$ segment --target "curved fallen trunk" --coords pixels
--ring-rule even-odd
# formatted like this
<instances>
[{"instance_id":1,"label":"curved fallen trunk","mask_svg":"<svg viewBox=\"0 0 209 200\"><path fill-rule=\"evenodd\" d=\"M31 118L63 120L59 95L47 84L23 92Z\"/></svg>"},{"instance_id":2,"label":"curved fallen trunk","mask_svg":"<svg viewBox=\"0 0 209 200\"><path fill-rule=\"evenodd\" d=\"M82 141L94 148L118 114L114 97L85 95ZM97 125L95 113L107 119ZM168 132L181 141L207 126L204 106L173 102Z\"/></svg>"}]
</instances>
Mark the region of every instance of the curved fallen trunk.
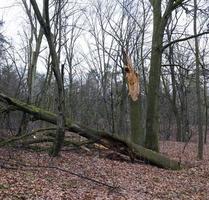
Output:
<instances>
[{"instance_id":1,"label":"curved fallen trunk","mask_svg":"<svg viewBox=\"0 0 209 200\"><path fill-rule=\"evenodd\" d=\"M115 151L129 156L132 158L142 159L147 162L156 166L168 169L176 170L181 169L179 162L172 160L165 156L161 154L154 151L150 150L119 137L119 136L111 134L107 132L102 131L98 131L73 122L72 123L70 119L66 119L65 125L67 130L74 132L88 139L95 141L95 143L99 143L108 148ZM31 115L38 120L41 120L49 122L56 125L57 120L57 116L56 114L37 107L9 97L4 94L0 93L0 101L5 104L7 104L14 107L14 109L25 112Z\"/></svg>"}]
</instances>

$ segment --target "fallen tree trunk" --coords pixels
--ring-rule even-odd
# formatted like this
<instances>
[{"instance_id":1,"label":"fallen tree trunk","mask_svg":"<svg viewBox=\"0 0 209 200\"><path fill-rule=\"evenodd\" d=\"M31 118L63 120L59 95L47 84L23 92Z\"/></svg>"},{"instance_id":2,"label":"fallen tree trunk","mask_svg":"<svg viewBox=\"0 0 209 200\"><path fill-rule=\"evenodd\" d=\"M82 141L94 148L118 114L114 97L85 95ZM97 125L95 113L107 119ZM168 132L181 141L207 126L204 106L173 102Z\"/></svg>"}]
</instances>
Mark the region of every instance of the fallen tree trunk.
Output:
<instances>
[{"instance_id":1,"label":"fallen tree trunk","mask_svg":"<svg viewBox=\"0 0 209 200\"><path fill-rule=\"evenodd\" d=\"M95 141L95 143L99 143L108 148L115 151L129 156L133 158L142 159L154 165L167 169L177 170L181 168L179 162L172 160L165 156L161 154L138 145L132 143L114 134L114 135L107 132L102 131L98 131L72 122L70 119L66 119L65 125L67 130L74 132L88 139ZM34 118L52 123L52 124L56 124L57 120L57 116L56 114L26 103L20 101L16 99L8 97L4 94L0 93L0 101L5 104L11 105L17 110L25 112L31 114Z\"/></svg>"},{"instance_id":2,"label":"fallen tree trunk","mask_svg":"<svg viewBox=\"0 0 209 200\"><path fill-rule=\"evenodd\" d=\"M19 141L29 137L35 135L39 133L44 133L42 132L47 131L56 130L56 128L53 127L49 128L40 129L30 132L32 133L27 133L23 135L19 136L16 136L11 138L7 140L2 140L0 143L0 147L6 146L7 144L14 143L17 141Z\"/></svg>"}]
</instances>

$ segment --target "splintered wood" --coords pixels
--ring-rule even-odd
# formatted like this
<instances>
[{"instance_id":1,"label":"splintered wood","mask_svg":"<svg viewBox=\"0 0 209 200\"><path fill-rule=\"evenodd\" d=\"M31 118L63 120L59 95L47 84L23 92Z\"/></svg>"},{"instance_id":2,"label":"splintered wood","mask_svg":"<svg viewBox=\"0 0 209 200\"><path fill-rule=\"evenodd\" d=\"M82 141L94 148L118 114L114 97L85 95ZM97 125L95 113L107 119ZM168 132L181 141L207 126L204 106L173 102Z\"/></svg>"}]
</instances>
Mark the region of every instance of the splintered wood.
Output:
<instances>
[{"instance_id":1,"label":"splintered wood","mask_svg":"<svg viewBox=\"0 0 209 200\"><path fill-rule=\"evenodd\" d=\"M129 91L128 95L130 95L132 100L135 101L137 101L139 97L140 88L139 83L139 76L138 74L133 68L130 56L123 50L122 49L123 58L123 62L125 66L126 77L128 86L128 91Z\"/></svg>"}]
</instances>

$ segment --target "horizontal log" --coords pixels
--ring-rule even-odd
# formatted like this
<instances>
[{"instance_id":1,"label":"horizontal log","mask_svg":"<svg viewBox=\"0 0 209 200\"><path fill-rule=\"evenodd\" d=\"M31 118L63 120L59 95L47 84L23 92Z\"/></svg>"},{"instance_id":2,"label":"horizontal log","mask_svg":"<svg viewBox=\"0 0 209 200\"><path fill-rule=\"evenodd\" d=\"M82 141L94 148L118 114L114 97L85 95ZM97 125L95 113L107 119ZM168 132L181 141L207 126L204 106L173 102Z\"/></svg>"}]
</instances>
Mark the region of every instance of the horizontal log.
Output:
<instances>
[{"instance_id":1,"label":"horizontal log","mask_svg":"<svg viewBox=\"0 0 209 200\"><path fill-rule=\"evenodd\" d=\"M114 151L136 158L142 159L152 164L162 168L176 170L181 169L181 165L178 162L167 157L166 156L136 144L134 144L127 140L120 137L116 134L112 134L107 132L102 131L98 131L84 126L77 123L73 123L70 119L67 118L65 124L67 130L74 132L86 138L94 141ZM52 124L56 124L57 120L57 116L56 114L37 107L33 105L28 104L13 98L11 98L4 94L0 92L0 102L5 103L12 106L16 108L16 110L22 111L27 113L33 115L34 118L52 123Z\"/></svg>"}]
</instances>

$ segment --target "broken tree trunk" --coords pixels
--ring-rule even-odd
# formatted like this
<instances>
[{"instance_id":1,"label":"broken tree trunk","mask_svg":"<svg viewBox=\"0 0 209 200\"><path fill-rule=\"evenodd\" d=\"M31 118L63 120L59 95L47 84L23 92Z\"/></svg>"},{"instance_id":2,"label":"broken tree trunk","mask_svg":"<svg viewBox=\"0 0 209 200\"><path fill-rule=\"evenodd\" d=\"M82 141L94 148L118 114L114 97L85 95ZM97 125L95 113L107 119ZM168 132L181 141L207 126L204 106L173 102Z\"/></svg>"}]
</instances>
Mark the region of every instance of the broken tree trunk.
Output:
<instances>
[{"instance_id":1,"label":"broken tree trunk","mask_svg":"<svg viewBox=\"0 0 209 200\"><path fill-rule=\"evenodd\" d=\"M86 138L94 141L112 150L129 156L138 159L142 159L149 163L162 168L175 170L182 169L178 161L172 160L165 156L161 154L151 150L145 148L139 145L131 143L131 142L119 137L120 136L110 134L110 133L102 131L98 131L72 122L70 119L66 119L65 125L67 130L74 132ZM41 120L49 122L56 125L57 119L57 115L53 113L29 104L20 101L9 97L4 94L0 93L0 101L5 104L7 104L14 107L14 109L25 112L32 115L38 120Z\"/></svg>"}]
</instances>

